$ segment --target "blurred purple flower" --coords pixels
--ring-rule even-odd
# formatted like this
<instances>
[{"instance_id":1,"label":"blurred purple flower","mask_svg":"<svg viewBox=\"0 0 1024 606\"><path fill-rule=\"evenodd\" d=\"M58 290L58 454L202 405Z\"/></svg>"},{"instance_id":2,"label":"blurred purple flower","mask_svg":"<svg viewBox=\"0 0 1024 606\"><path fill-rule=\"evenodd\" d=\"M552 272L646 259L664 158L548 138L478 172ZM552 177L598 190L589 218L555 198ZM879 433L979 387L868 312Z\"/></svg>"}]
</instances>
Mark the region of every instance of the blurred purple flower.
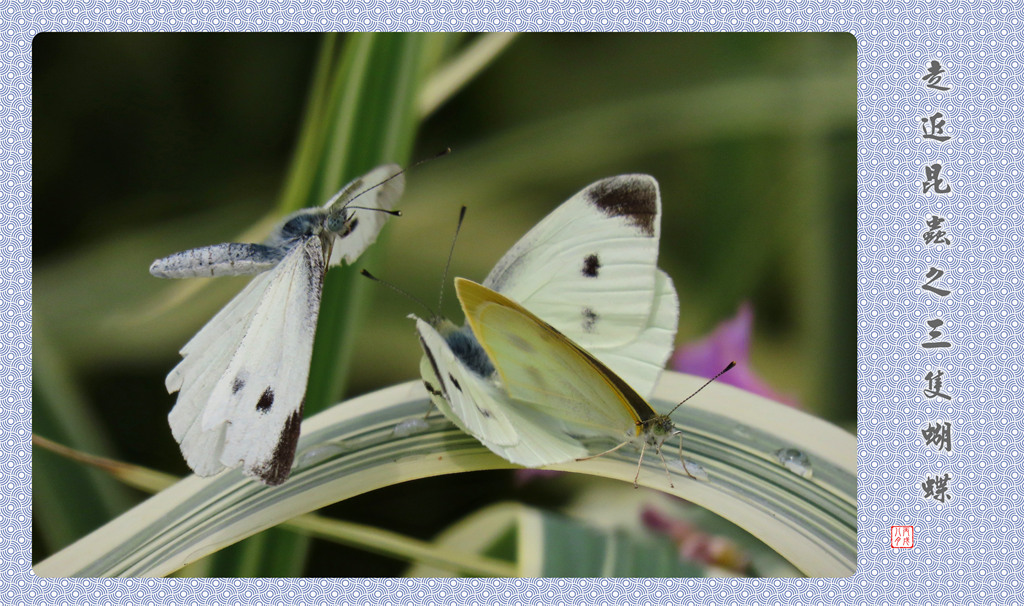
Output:
<instances>
[{"instance_id":1,"label":"blurred purple flower","mask_svg":"<svg viewBox=\"0 0 1024 606\"><path fill-rule=\"evenodd\" d=\"M726 568L739 573L745 572L750 564L750 557L731 539L721 536L711 535L698 530L693 524L688 521L669 517L649 505L641 512L641 518L644 525L654 532L665 535L677 545L681 558L708 565Z\"/></svg>"},{"instance_id":2,"label":"blurred purple flower","mask_svg":"<svg viewBox=\"0 0 1024 606\"><path fill-rule=\"evenodd\" d=\"M680 346L673 356L670 365L675 370L686 373L709 378L721 371L731 360L736 362L737 366L717 379L722 382L790 406L799 407L795 399L778 394L769 385L753 372L749 360L750 343L753 324L753 312L751 304L745 301L740 307L735 317L722 322L710 335L699 341Z\"/></svg>"}]
</instances>

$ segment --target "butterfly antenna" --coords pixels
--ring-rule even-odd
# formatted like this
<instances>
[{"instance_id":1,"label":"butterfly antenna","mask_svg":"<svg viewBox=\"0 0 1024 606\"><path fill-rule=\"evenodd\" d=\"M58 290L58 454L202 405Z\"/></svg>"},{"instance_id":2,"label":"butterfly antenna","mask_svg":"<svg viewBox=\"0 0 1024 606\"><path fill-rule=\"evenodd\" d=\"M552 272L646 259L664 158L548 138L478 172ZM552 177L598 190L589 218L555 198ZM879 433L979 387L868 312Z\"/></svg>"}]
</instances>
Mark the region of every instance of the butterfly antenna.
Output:
<instances>
[{"instance_id":1,"label":"butterfly antenna","mask_svg":"<svg viewBox=\"0 0 1024 606\"><path fill-rule=\"evenodd\" d=\"M458 219L456 229L451 242L449 253L444 269L442 277L440 293L439 292L438 310L442 310L443 297L446 283L451 261L453 256L454 249L467 209L467 208L464 204L460 210L459 218Z\"/></svg>"},{"instance_id":2,"label":"butterfly antenna","mask_svg":"<svg viewBox=\"0 0 1024 606\"><path fill-rule=\"evenodd\" d=\"M428 313L429 317L438 317L423 301L395 285L378 278L365 269L361 269L361 274L366 277L388 288L413 301L425 309Z\"/></svg>"},{"instance_id":3,"label":"butterfly antenna","mask_svg":"<svg viewBox=\"0 0 1024 606\"><path fill-rule=\"evenodd\" d=\"M344 208L349 209L359 209L363 210L379 212L383 212L392 216L402 216L402 210L392 210L380 208L367 207L355 206L348 205Z\"/></svg>"},{"instance_id":4,"label":"butterfly antenna","mask_svg":"<svg viewBox=\"0 0 1024 606\"><path fill-rule=\"evenodd\" d=\"M407 167L399 171L378 183L362 191L354 196L345 204L344 208L362 208L366 210L379 210L397 216L401 215L401 211L388 211L377 208L354 207L350 204L363 195L375 189L380 187L408 171L424 163L444 156L450 153L452 148L448 147L430 157L422 159Z\"/></svg>"},{"instance_id":5,"label":"butterfly antenna","mask_svg":"<svg viewBox=\"0 0 1024 606\"><path fill-rule=\"evenodd\" d=\"M732 360L724 369L708 380L699 388L686 398L680 402L672 409L668 412L666 416L669 416L684 403L699 393L699 392L726 372L735 367L736 363Z\"/></svg>"}]
</instances>

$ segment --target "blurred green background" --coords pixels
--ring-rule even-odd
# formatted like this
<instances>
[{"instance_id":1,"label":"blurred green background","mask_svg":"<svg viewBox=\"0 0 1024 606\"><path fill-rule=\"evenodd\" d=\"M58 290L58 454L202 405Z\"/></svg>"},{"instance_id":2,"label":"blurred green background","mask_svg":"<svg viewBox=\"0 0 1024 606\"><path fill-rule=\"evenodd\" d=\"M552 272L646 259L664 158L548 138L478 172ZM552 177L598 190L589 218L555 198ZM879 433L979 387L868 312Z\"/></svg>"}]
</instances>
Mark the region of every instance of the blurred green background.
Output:
<instances>
[{"instance_id":1,"label":"blurred green background","mask_svg":"<svg viewBox=\"0 0 1024 606\"><path fill-rule=\"evenodd\" d=\"M664 207L660 264L674 279L681 303L678 344L697 340L750 301L756 316L750 362L759 376L810 412L852 429L855 423L856 44L850 34L523 34L478 77L422 122L412 159L424 158L449 145L453 154L410 171L400 219L390 221L368 266L373 272L433 305L460 205L470 207L449 274L480 280L515 241L562 201L597 178L642 171L659 179ZM190 294L147 273L152 259L195 246L232 241L278 207L322 37L314 34L41 34L33 45L34 430L48 437L175 474L188 473L165 421L174 400L163 388L164 375L178 362L177 350L245 283L246 277L207 281ZM567 499L572 481L545 480L519 485L510 472L487 472L418 481L378 491L330 507L327 514L428 539L452 520L503 497L547 505ZM418 377L419 348L409 313L422 310L387 289L371 288L349 375L348 397ZM305 572L325 576L394 576L404 563L315 542ZM68 541L36 505L35 560ZM143 495L110 490L111 509L123 509ZM458 323L462 317L448 281L444 313ZM48 493L37 472L34 497L39 504ZM52 455L34 450L36 464Z\"/></svg>"}]
</instances>

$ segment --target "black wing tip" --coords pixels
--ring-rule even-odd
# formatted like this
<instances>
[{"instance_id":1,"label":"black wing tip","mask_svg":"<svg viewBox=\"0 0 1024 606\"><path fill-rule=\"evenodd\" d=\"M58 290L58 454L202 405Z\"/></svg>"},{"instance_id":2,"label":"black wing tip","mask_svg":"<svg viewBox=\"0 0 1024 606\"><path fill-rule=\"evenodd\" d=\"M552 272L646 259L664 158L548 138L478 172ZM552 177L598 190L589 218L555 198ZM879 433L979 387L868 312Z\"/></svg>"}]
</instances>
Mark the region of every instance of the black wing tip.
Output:
<instances>
[{"instance_id":1,"label":"black wing tip","mask_svg":"<svg viewBox=\"0 0 1024 606\"><path fill-rule=\"evenodd\" d=\"M263 483L270 486L277 486L284 483L290 475L301 427L302 413L302 405L299 409L291 414L286 422L270 460L264 462L250 469L250 474L258 478Z\"/></svg>"},{"instance_id":2,"label":"black wing tip","mask_svg":"<svg viewBox=\"0 0 1024 606\"><path fill-rule=\"evenodd\" d=\"M656 222L659 212L659 191L657 182L653 177L643 174L632 174L606 178L596 182L587 187L585 191L590 203L609 217L625 217L646 236L654 237L656 233Z\"/></svg>"},{"instance_id":3,"label":"black wing tip","mask_svg":"<svg viewBox=\"0 0 1024 606\"><path fill-rule=\"evenodd\" d=\"M268 486L278 486L284 483L290 475L290 462L288 466L282 473L279 469L262 468L254 473L262 483Z\"/></svg>"}]
</instances>

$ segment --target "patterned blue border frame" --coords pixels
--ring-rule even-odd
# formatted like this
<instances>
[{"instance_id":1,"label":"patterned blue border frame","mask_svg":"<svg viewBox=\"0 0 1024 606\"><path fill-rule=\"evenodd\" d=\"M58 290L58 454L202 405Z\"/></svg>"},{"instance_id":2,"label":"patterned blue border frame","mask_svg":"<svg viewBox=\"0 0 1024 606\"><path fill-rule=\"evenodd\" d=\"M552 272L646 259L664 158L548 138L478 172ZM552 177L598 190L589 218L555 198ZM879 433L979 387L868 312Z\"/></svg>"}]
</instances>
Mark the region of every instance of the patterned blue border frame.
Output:
<instances>
[{"instance_id":1,"label":"patterned blue border frame","mask_svg":"<svg viewBox=\"0 0 1024 606\"><path fill-rule=\"evenodd\" d=\"M5 522L0 533L2 594L8 603L250 602L255 595L262 602L573 603L629 602L638 603L896 602L1006 602L1020 593L1021 483L1021 327L1024 311L1018 290L1024 277L1019 250L1023 233L1020 203L1022 108L1022 8L1009 2L934 6L881 2L859 8L832 3L816 8L764 2L696 3L684 8L671 3L574 2L504 3L407 2L399 5L313 2L239 3L227 8L162 0L64 3L0 1L6 23L2 33L2 199L0 290L3 294L3 408L0 438L4 477L0 500ZM365 30L696 31L850 31L858 40L859 215L859 549L857 574L847 579L516 580L343 579L220 580L164 579L41 579L30 572L31 458L31 39L41 31L135 31ZM952 454L937 457L918 430L939 418L955 427ZM950 139L938 146L922 138L922 120L942 111ZM928 400L924 372L945 368L949 401ZM952 296L936 297L919 289L930 266L940 267ZM921 484L930 476L948 474L949 501L925 498ZM941 62L950 91L930 90L921 79L931 59ZM890 526L914 525L916 546L907 550L890 548ZM942 216L950 244L924 241L931 215ZM948 348L926 349L928 320L939 318ZM926 166L941 163L944 181L923 194Z\"/></svg>"}]
</instances>

